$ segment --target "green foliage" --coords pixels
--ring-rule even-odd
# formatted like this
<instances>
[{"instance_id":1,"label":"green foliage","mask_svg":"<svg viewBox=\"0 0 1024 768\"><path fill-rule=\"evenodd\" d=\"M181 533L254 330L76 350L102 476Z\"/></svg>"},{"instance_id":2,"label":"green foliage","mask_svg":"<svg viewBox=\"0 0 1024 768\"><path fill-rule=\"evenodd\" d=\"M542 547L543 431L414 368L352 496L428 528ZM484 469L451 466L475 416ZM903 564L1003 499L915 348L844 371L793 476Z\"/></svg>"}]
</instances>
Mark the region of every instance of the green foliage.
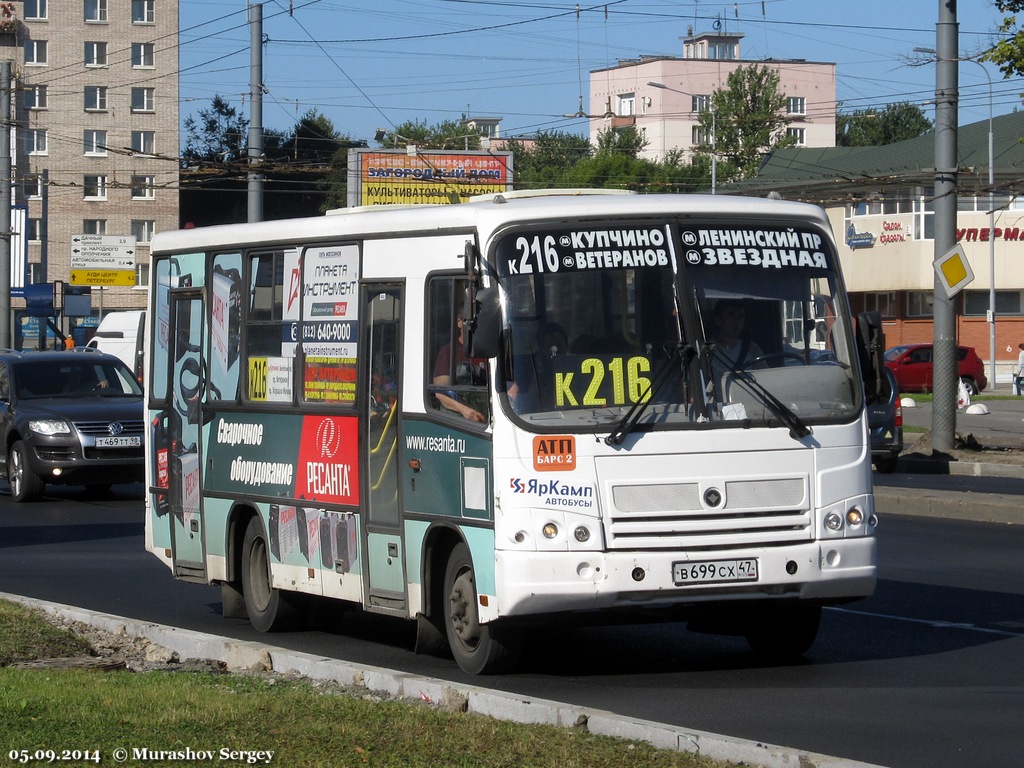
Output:
<instances>
[{"instance_id":1,"label":"green foliage","mask_svg":"<svg viewBox=\"0 0 1024 768\"><path fill-rule=\"evenodd\" d=\"M883 110L869 109L837 114L836 129L836 145L842 147L865 146L880 146L921 136L932 129L932 124L919 106L906 102L888 104Z\"/></svg>"},{"instance_id":2,"label":"green foliage","mask_svg":"<svg viewBox=\"0 0 1024 768\"><path fill-rule=\"evenodd\" d=\"M214 95L210 108L198 110L198 119L191 115L185 118L184 123L186 143L182 158L188 162L203 161L214 163L228 163L242 160L246 155L247 150L249 121L243 116L220 95Z\"/></svg>"},{"instance_id":3,"label":"green foliage","mask_svg":"<svg viewBox=\"0 0 1024 768\"><path fill-rule=\"evenodd\" d=\"M981 60L993 62L998 65L1005 78L1024 76L1024 30L1018 22L1017 14L1024 10L1024 0L996 0L995 5L1001 13L1006 14L997 29L1000 38L991 49L982 56Z\"/></svg>"},{"instance_id":4,"label":"green foliage","mask_svg":"<svg viewBox=\"0 0 1024 768\"><path fill-rule=\"evenodd\" d=\"M727 78L726 88L715 91L711 99L711 109L700 114L700 126L705 136L714 137L716 156L723 161L719 165L719 180L730 180L755 176L764 156L774 149L793 145L794 139L786 135L787 122L784 116L786 97L779 90L780 76L771 68L754 65L736 68Z\"/></svg>"},{"instance_id":5,"label":"green foliage","mask_svg":"<svg viewBox=\"0 0 1024 768\"><path fill-rule=\"evenodd\" d=\"M9 665L13 663L38 659L89 655L92 651L88 643L70 632L59 629L43 619L38 612L20 604L7 601L0 601L0 666Z\"/></svg>"},{"instance_id":6,"label":"green foliage","mask_svg":"<svg viewBox=\"0 0 1024 768\"><path fill-rule=\"evenodd\" d=\"M115 750L127 749L130 763L173 764L152 756L152 752L213 751L215 763L223 750L274 752L272 762L264 756L257 764L296 766L471 766L561 768L724 768L723 764L686 752L657 749L647 744L589 734L585 729L520 724L368 695L365 690L255 676L154 672L0 669L0 744L8 750L80 750L99 751L102 764L116 762ZM11 641L17 640L31 659L49 655L53 646L44 637L53 629L39 614L0 600L0 657L12 657ZM134 756L135 749L152 751L147 759ZM219 761L245 765L245 757ZM178 763L197 764L196 760L176 759Z\"/></svg>"},{"instance_id":7,"label":"green foliage","mask_svg":"<svg viewBox=\"0 0 1024 768\"><path fill-rule=\"evenodd\" d=\"M597 137L597 155L625 155L634 158L647 146L648 142L642 133L633 126L625 126L620 128L609 128L600 132Z\"/></svg>"},{"instance_id":8,"label":"green foliage","mask_svg":"<svg viewBox=\"0 0 1024 768\"><path fill-rule=\"evenodd\" d=\"M408 121L397 126L392 131L385 131L384 137L378 142L381 148L405 147L414 144L418 149L449 150L476 150L480 148L480 136L469 127L459 121L447 120L431 125L424 121Z\"/></svg>"}]
</instances>

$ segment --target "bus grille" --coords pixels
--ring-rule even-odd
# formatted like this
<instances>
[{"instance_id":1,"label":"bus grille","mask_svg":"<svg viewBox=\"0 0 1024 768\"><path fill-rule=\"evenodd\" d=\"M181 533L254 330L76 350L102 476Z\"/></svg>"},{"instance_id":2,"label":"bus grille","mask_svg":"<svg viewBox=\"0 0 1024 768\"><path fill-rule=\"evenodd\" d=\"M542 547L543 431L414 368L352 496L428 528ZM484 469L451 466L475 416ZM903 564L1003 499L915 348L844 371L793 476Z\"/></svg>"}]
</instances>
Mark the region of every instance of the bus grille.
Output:
<instances>
[{"instance_id":1,"label":"bus grille","mask_svg":"<svg viewBox=\"0 0 1024 768\"><path fill-rule=\"evenodd\" d=\"M810 540L812 536L812 521L806 481L803 477L765 480L736 480L713 485L721 496L721 502L713 506L706 497L713 484L687 483L612 486L612 506L607 519L608 546L612 549L724 549L739 546L769 546Z\"/></svg>"}]
</instances>

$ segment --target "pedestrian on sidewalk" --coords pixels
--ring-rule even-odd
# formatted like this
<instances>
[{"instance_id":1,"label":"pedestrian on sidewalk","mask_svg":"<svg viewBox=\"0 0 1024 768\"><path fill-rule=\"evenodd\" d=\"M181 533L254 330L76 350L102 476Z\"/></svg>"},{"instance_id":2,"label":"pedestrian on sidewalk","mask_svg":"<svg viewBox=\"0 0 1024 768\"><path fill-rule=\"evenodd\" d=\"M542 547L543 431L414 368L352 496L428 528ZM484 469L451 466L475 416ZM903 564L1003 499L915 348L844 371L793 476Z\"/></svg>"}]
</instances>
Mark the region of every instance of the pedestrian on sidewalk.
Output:
<instances>
[{"instance_id":1,"label":"pedestrian on sidewalk","mask_svg":"<svg viewBox=\"0 0 1024 768\"><path fill-rule=\"evenodd\" d=\"M1014 395L1021 396L1024 392L1024 343L1020 343L1018 347L1020 350L1018 357L1018 364L1014 371L1013 388Z\"/></svg>"}]
</instances>

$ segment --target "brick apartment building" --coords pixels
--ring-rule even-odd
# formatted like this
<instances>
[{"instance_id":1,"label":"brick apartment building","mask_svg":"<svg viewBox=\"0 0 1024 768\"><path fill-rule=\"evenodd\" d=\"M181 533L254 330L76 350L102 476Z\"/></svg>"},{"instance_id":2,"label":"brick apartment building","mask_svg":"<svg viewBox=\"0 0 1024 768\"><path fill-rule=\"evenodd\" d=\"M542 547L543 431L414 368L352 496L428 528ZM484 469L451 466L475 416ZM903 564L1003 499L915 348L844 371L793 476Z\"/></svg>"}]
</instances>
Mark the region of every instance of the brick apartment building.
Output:
<instances>
[{"instance_id":1,"label":"brick apartment building","mask_svg":"<svg viewBox=\"0 0 1024 768\"><path fill-rule=\"evenodd\" d=\"M93 326L101 313L116 309L145 307L148 272L148 244L156 231L178 227L179 110L178 87L178 2L171 0L25 0L13 4L13 19L7 32L0 32L0 55L11 61L16 95L11 108L16 121L11 137L14 183L13 204L27 207L25 283L71 282L72 236L80 234L134 237L137 244L134 285L92 286L92 317L69 318L71 326ZM13 299L15 339L26 333L25 346L33 346L34 323L19 316L20 301Z\"/></svg>"}]
</instances>

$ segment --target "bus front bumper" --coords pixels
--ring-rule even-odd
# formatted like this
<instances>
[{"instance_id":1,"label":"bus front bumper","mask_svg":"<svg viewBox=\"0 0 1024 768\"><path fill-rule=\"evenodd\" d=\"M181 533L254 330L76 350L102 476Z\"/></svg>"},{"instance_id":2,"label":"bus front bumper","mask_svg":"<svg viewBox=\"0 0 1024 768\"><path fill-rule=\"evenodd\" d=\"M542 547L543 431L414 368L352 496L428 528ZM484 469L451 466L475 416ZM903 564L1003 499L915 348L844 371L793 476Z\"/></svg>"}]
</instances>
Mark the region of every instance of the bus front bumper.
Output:
<instances>
[{"instance_id":1,"label":"bus front bumper","mask_svg":"<svg viewBox=\"0 0 1024 768\"><path fill-rule=\"evenodd\" d=\"M501 585L496 602L483 620L506 616L583 611L605 608L630 608L696 605L726 601L782 598L808 600L823 603L841 603L872 595L877 579L875 538L869 537L810 543L783 547L694 553L674 552L496 552L496 583ZM681 569L700 578L713 568L733 575L732 566L744 563L737 577L745 579L681 585L677 582ZM749 561L756 560L756 579L751 579Z\"/></svg>"}]
</instances>

